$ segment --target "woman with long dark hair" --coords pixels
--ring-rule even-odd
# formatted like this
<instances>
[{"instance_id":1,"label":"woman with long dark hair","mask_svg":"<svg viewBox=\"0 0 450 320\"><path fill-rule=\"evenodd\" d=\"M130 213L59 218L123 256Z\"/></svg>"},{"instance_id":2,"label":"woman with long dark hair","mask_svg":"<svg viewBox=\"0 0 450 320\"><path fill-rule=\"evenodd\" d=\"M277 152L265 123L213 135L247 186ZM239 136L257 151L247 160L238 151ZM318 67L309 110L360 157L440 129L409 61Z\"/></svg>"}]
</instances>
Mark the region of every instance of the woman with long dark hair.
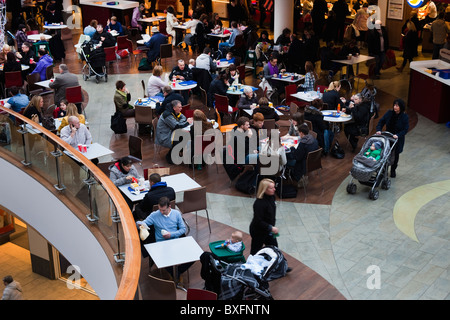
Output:
<instances>
[{"instance_id":1,"label":"woman with long dark hair","mask_svg":"<svg viewBox=\"0 0 450 320\"><path fill-rule=\"evenodd\" d=\"M399 159L399 155L403 150L404 145L405 141L405 136L409 129L409 118L405 111L406 108L405 103L402 99L396 99L393 103L393 108L385 113L376 126L377 134L381 134L381 131L385 125L386 127L386 131L392 133L394 138L398 139L393 151L395 155L394 161L391 165L391 172L390 176L395 179L396 175L396 171L398 164Z\"/></svg>"}]
</instances>

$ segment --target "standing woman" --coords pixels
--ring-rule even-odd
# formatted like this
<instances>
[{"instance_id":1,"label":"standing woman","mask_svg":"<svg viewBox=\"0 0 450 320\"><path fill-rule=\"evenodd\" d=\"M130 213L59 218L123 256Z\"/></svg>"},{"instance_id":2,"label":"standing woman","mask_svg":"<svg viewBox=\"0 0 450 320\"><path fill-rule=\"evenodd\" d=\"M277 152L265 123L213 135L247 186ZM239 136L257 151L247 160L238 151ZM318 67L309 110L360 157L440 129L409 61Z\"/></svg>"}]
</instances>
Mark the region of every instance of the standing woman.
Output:
<instances>
[{"instance_id":1,"label":"standing woman","mask_svg":"<svg viewBox=\"0 0 450 320\"><path fill-rule=\"evenodd\" d=\"M396 68L401 73L406 65L407 61L412 62L414 57L418 56L418 51L417 51L419 39L418 38L418 34L415 25L412 21L408 21L406 25L406 29L407 31L403 39L404 43L403 58L403 62L401 66Z\"/></svg>"},{"instance_id":2,"label":"standing woman","mask_svg":"<svg viewBox=\"0 0 450 320\"><path fill-rule=\"evenodd\" d=\"M170 35L172 36L172 45L175 46L178 42L176 38L176 32L174 28L175 25L178 20L176 17L175 8L171 5L169 5L166 10L167 10L166 23L166 32Z\"/></svg>"},{"instance_id":3,"label":"standing woman","mask_svg":"<svg viewBox=\"0 0 450 320\"><path fill-rule=\"evenodd\" d=\"M376 134L381 134L382 129L386 124L386 131L392 133L394 138L398 139L394 150L395 158L393 163L391 166L391 172L390 176L395 179L396 175L396 171L399 159L399 155L403 150L404 145L405 141L405 135L407 134L409 127L409 118L405 111L405 102L401 99L396 99L393 103L393 109L386 112L386 114L381 118L376 127Z\"/></svg>"},{"instance_id":4,"label":"standing woman","mask_svg":"<svg viewBox=\"0 0 450 320\"><path fill-rule=\"evenodd\" d=\"M250 234L252 238L250 255L255 255L259 250L263 248L263 245L269 245L278 246L277 239L273 236L278 234L279 230L275 227L276 219L275 187L275 182L270 179L264 179L260 181L257 192L257 198L253 205L254 216L250 226Z\"/></svg>"}]
</instances>

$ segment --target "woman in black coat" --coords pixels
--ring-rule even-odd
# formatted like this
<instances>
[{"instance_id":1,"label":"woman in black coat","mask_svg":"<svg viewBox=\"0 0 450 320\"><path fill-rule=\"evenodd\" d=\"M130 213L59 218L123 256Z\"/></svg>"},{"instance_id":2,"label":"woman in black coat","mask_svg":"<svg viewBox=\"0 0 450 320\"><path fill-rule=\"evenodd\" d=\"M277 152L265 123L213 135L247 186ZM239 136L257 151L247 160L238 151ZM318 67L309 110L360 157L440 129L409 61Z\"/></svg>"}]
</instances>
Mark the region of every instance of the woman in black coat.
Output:
<instances>
[{"instance_id":1,"label":"woman in black coat","mask_svg":"<svg viewBox=\"0 0 450 320\"><path fill-rule=\"evenodd\" d=\"M394 138L398 139L393 151L395 155L394 161L391 165L391 177L394 178L396 177L396 169L398 165L399 158L399 154L403 151L405 140L405 136L409 129L409 118L405 111L406 108L405 103L402 99L396 99L393 103L393 109L386 112L386 114L381 118L376 127L377 134L381 134L381 131L386 124L386 131L392 133Z\"/></svg>"},{"instance_id":2,"label":"woman in black coat","mask_svg":"<svg viewBox=\"0 0 450 320\"><path fill-rule=\"evenodd\" d=\"M338 81L332 81L329 85L329 86L326 92L324 92L322 98L322 102L328 106L324 109L331 110L337 110L338 105L341 104L343 107L343 103L340 98L340 94L339 92L341 88L341 83Z\"/></svg>"},{"instance_id":3,"label":"woman in black coat","mask_svg":"<svg viewBox=\"0 0 450 320\"><path fill-rule=\"evenodd\" d=\"M277 227L275 227L276 221L275 185L274 181L269 179L263 179L259 184L257 194L257 198L253 205L253 210L254 214L250 226L250 234L252 238L250 255L255 255L259 250L263 248L263 245L269 245L278 246L277 240L275 236L277 236L279 231Z\"/></svg>"},{"instance_id":4,"label":"woman in black coat","mask_svg":"<svg viewBox=\"0 0 450 320\"><path fill-rule=\"evenodd\" d=\"M263 97L259 99L258 104L259 102L259 107L255 108L252 113L256 113L258 112L262 114L263 114L265 120L271 119L275 119L277 122L280 118L278 114L276 113L276 109L270 107L268 99L264 97Z\"/></svg>"},{"instance_id":5,"label":"woman in black coat","mask_svg":"<svg viewBox=\"0 0 450 320\"><path fill-rule=\"evenodd\" d=\"M215 98L215 94L218 94L223 96L227 96L228 85L227 82L228 76L226 72L222 72L211 82L207 95L207 99L208 107L212 108L214 106Z\"/></svg>"},{"instance_id":6,"label":"woman in black coat","mask_svg":"<svg viewBox=\"0 0 450 320\"><path fill-rule=\"evenodd\" d=\"M363 96L359 93L356 93L351 99L348 106L342 110L348 114L351 114L353 118L353 122L346 124L344 128L345 135L347 136L349 141L352 146L352 152L354 152L357 146L358 140L357 136L368 133L368 126L370 118L370 106L368 102L364 100Z\"/></svg>"},{"instance_id":7,"label":"woman in black coat","mask_svg":"<svg viewBox=\"0 0 450 320\"><path fill-rule=\"evenodd\" d=\"M418 54L418 53L417 49L419 40L418 38L418 34L416 30L415 25L412 21L408 21L406 25L406 33L403 39L403 44L404 48L403 53L403 62L401 66L396 68L401 72L402 72L408 60L412 63L414 56L415 58Z\"/></svg>"}]
</instances>

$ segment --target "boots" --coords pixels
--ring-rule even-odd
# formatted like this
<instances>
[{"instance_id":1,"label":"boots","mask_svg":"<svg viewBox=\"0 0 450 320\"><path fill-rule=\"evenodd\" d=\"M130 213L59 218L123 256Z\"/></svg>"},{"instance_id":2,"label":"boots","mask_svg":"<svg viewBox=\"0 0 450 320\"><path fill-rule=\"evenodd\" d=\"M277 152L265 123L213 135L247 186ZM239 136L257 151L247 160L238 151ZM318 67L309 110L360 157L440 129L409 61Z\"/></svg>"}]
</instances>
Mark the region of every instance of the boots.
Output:
<instances>
[{"instance_id":1,"label":"boots","mask_svg":"<svg viewBox=\"0 0 450 320\"><path fill-rule=\"evenodd\" d=\"M397 70L401 73L403 70L404 69L404 65L399 66L401 67L396 67Z\"/></svg>"}]
</instances>

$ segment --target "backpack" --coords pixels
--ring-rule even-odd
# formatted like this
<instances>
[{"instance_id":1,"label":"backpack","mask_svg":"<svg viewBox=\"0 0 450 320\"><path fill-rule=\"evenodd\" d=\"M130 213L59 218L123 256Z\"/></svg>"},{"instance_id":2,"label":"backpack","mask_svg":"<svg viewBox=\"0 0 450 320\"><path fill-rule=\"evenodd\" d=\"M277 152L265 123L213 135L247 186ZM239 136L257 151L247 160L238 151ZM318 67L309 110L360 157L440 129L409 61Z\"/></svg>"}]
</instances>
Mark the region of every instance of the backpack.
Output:
<instances>
[{"instance_id":1,"label":"backpack","mask_svg":"<svg viewBox=\"0 0 450 320\"><path fill-rule=\"evenodd\" d=\"M248 170L241 175L236 182L235 187L238 190L247 194L254 194L256 190L256 185L257 171L255 170Z\"/></svg>"},{"instance_id":2,"label":"backpack","mask_svg":"<svg viewBox=\"0 0 450 320\"><path fill-rule=\"evenodd\" d=\"M298 191L296 187L288 183L287 179L284 179L280 177L277 177L275 181L276 193L280 199L295 198L297 197L297 193ZM281 191L281 187L282 185L282 189Z\"/></svg>"},{"instance_id":3,"label":"backpack","mask_svg":"<svg viewBox=\"0 0 450 320\"><path fill-rule=\"evenodd\" d=\"M138 68L139 71L146 71L151 70L151 65L149 63L147 58L142 58L140 61Z\"/></svg>"},{"instance_id":4,"label":"backpack","mask_svg":"<svg viewBox=\"0 0 450 320\"><path fill-rule=\"evenodd\" d=\"M114 115L111 116L111 124L110 128L114 131L115 134L118 134L127 133L127 129L126 120L123 116L121 112L117 111L116 111Z\"/></svg>"},{"instance_id":5,"label":"backpack","mask_svg":"<svg viewBox=\"0 0 450 320\"><path fill-rule=\"evenodd\" d=\"M342 148L337 141L336 141L333 147L331 148L330 153L332 156L338 159L343 159L345 156L345 152Z\"/></svg>"},{"instance_id":6,"label":"backpack","mask_svg":"<svg viewBox=\"0 0 450 320\"><path fill-rule=\"evenodd\" d=\"M46 129L50 131L52 131L56 130L56 127L55 122L52 116L42 116L42 126Z\"/></svg>"}]
</instances>

